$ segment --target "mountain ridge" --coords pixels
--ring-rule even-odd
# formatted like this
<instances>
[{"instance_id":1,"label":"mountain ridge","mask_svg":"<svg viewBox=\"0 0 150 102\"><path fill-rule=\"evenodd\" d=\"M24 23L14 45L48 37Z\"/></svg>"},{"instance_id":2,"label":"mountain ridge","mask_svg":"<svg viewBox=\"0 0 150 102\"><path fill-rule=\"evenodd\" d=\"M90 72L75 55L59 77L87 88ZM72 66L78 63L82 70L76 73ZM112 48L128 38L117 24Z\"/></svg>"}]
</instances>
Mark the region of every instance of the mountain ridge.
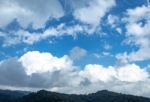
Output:
<instances>
[{"instance_id":1,"label":"mountain ridge","mask_svg":"<svg viewBox=\"0 0 150 102\"><path fill-rule=\"evenodd\" d=\"M1 100L1 95L0 98L0 102L150 102L150 98L148 98L140 96L128 95L120 93L118 93L106 90L102 90L95 93L91 93L86 95L68 94L60 93L43 90L39 90L41 91L33 92L29 93L20 97L21 96L17 97L14 98L9 96L9 97L6 98L9 100ZM0 92L1 94L1 89ZM8 98L10 97L10 99Z\"/></svg>"}]
</instances>

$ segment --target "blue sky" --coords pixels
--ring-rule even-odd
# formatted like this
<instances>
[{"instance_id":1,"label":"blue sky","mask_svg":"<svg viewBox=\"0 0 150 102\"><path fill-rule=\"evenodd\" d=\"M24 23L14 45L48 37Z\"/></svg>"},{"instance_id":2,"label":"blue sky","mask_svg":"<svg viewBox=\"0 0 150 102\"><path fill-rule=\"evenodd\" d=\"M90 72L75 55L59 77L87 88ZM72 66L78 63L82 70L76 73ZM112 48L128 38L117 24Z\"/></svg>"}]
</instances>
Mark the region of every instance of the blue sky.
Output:
<instances>
[{"instance_id":1,"label":"blue sky","mask_svg":"<svg viewBox=\"0 0 150 102\"><path fill-rule=\"evenodd\" d=\"M64 85L68 88L64 90L54 84L62 85L62 83L54 83L52 79L43 79L43 76L49 76L48 72L55 75L55 71L61 71L65 68L71 67L71 72L65 73L66 76L71 74L72 78L76 77L77 82L81 84L86 78L91 84L91 86L85 86L85 90L75 92L69 91L73 93L81 93L94 91L106 88L115 91L148 96L149 92L135 93L135 91L130 91L130 86L123 89L121 87L123 86L117 86L116 83L120 83L123 85L129 85L125 82L132 82L133 84L142 82L147 85L149 81L150 55L150 32L149 28L150 24L150 9L147 4L147 0L49 0L45 1L39 0L33 0L29 1L17 0L0 0L0 49L0 72L3 73L5 66L7 70L11 65L16 66L18 65L25 70L25 77L31 76L35 79L38 78L33 75L38 74L42 81L47 80L51 82L47 90L57 91L58 89L63 92L67 90L72 90L70 84ZM22 87L36 89L33 85L38 86L38 83L34 80L35 83L25 83L25 85L17 84L12 84L12 88L18 89ZM102 82L110 84L110 79L114 81L114 77L118 81L111 86L116 86L120 88L118 89L103 86L101 87L93 86L93 84L97 84ZM5 78L0 80L9 80L0 82L0 86L3 88L11 85L7 83L10 79L0 75ZM77 91L83 86L78 85ZM129 74L122 74L122 70ZM39 85L38 89L45 87ZM57 76L60 79L62 74ZM75 75L72 73L78 73L79 75ZM97 77L92 74L98 74ZM136 86L137 89L142 86ZM10 75L13 73L8 73L6 74ZM102 75L106 75L106 77L100 76ZM147 84L144 80L148 80ZM140 76L135 77L136 75Z\"/></svg>"}]
</instances>

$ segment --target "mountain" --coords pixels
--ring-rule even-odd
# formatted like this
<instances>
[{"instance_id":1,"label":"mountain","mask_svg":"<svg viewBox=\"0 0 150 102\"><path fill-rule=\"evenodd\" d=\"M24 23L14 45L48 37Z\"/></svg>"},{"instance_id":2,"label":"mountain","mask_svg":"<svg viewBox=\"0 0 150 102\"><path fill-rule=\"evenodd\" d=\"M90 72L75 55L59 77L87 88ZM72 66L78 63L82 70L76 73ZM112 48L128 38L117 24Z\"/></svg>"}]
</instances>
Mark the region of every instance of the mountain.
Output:
<instances>
[{"instance_id":1,"label":"mountain","mask_svg":"<svg viewBox=\"0 0 150 102\"><path fill-rule=\"evenodd\" d=\"M14 102L14 100L17 100L22 97L30 93L31 92L23 91L18 91L4 90L0 90L0 102Z\"/></svg>"},{"instance_id":2,"label":"mountain","mask_svg":"<svg viewBox=\"0 0 150 102\"><path fill-rule=\"evenodd\" d=\"M81 95L69 94L65 94L53 92L45 91L46 90L42 90L35 93L32 93L17 97L16 97L12 99L11 98L13 97L8 97L9 100L5 101L1 101L1 100L0 98L0 102L150 102L150 99L148 98L137 96L121 94L122 93L117 93L105 90L99 91L98 92L86 95Z\"/></svg>"}]
</instances>

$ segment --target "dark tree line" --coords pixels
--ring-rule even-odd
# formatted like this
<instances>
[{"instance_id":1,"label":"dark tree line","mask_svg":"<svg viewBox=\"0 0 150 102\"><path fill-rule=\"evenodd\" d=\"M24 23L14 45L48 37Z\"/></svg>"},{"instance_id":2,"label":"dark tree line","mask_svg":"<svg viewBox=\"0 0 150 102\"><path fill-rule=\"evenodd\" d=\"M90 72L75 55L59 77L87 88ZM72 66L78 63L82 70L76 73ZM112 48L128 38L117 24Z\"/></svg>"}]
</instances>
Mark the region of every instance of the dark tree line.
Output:
<instances>
[{"instance_id":1,"label":"dark tree line","mask_svg":"<svg viewBox=\"0 0 150 102\"><path fill-rule=\"evenodd\" d=\"M3 93L0 92L0 102L150 102L150 99L148 98L136 96L128 95L117 93L111 92L106 90L100 91L96 93L85 95L73 95L73 94L71 95L63 94L41 90L36 93L31 93L27 95L27 92L26 94L24 93L20 93L20 96L17 92L17 94L13 93L9 94Z\"/></svg>"}]
</instances>

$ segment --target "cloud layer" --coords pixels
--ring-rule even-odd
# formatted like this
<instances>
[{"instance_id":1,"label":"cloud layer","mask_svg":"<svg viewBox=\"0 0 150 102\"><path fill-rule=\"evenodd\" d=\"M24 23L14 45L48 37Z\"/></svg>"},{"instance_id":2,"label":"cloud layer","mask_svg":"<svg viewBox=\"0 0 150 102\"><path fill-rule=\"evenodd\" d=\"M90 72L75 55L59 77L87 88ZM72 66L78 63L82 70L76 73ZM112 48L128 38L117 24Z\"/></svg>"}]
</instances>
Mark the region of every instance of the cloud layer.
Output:
<instances>
[{"instance_id":1,"label":"cloud layer","mask_svg":"<svg viewBox=\"0 0 150 102\"><path fill-rule=\"evenodd\" d=\"M134 64L128 64L121 66L113 66L105 67L101 65L95 64L89 64L87 65L83 68L82 69L77 66L74 66L71 59L66 54L64 57L60 57L60 58L52 55L52 54L45 52L31 51L26 53L19 58L12 58L7 60L1 61L0 66L0 84L1 88L5 88L8 86L7 88L16 89L33 89L31 90L45 89L53 91L69 93L88 93L93 92L104 89L108 89L114 91L133 94L138 95L148 96L146 89L150 91L150 88L146 88L149 87L149 74L147 70L145 69L140 68L138 65ZM131 88L136 87L136 91ZM140 92L139 94L137 91L138 89Z\"/></svg>"}]
</instances>

